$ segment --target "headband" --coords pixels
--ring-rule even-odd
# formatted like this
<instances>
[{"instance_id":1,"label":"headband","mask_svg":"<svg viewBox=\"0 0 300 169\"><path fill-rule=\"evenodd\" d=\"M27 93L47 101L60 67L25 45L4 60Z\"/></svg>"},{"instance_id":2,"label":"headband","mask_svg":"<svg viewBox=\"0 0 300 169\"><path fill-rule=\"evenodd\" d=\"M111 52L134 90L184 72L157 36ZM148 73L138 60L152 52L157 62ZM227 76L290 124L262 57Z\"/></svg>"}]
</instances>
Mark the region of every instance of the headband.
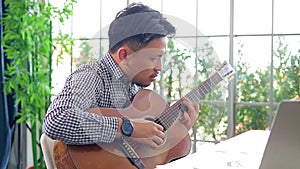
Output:
<instances>
[{"instance_id":1,"label":"headband","mask_svg":"<svg viewBox=\"0 0 300 169\"><path fill-rule=\"evenodd\" d=\"M156 12L145 12L141 13L137 13L118 18L113 21L110 26L109 35L109 47L110 49L118 43L123 40L136 35L141 34L149 33L158 34L166 36L168 33L159 23L162 17L160 13Z\"/></svg>"}]
</instances>

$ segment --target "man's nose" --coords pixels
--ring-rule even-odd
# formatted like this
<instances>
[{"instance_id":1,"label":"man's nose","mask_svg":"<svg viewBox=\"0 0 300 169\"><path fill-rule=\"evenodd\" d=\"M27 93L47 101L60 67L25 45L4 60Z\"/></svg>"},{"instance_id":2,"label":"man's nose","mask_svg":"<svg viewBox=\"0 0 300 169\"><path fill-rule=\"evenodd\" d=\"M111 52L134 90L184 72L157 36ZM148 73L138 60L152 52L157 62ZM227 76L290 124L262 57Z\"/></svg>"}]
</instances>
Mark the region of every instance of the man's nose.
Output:
<instances>
[{"instance_id":1,"label":"man's nose","mask_svg":"<svg viewBox=\"0 0 300 169\"><path fill-rule=\"evenodd\" d=\"M162 69L162 61L160 60L158 60L155 65L155 70L157 71L161 71Z\"/></svg>"}]
</instances>

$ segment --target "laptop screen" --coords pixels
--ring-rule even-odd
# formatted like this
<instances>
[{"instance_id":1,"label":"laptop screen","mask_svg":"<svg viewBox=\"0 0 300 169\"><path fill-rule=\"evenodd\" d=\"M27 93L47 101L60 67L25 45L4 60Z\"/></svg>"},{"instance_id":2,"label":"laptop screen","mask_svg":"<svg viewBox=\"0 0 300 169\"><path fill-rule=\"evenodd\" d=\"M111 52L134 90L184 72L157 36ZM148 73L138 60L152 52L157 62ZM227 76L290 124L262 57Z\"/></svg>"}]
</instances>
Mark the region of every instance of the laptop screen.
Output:
<instances>
[{"instance_id":1,"label":"laptop screen","mask_svg":"<svg viewBox=\"0 0 300 169\"><path fill-rule=\"evenodd\" d=\"M279 105L277 112L272 124L271 131L264 153L263 157L261 162L260 169L300 169L300 101L282 101Z\"/></svg>"}]
</instances>

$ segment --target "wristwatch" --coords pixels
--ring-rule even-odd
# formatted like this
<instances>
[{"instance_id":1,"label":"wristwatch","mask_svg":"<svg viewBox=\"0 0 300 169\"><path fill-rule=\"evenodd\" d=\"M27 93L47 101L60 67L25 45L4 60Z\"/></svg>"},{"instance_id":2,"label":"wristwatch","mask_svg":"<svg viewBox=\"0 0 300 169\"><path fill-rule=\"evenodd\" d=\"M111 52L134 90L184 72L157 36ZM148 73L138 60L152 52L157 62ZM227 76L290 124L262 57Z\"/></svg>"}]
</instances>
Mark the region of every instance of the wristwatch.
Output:
<instances>
[{"instance_id":1,"label":"wristwatch","mask_svg":"<svg viewBox=\"0 0 300 169\"><path fill-rule=\"evenodd\" d=\"M134 129L132 124L130 120L126 117L123 116L122 118L122 122L121 129L122 134L128 137L130 137L132 135L133 129Z\"/></svg>"}]
</instances>

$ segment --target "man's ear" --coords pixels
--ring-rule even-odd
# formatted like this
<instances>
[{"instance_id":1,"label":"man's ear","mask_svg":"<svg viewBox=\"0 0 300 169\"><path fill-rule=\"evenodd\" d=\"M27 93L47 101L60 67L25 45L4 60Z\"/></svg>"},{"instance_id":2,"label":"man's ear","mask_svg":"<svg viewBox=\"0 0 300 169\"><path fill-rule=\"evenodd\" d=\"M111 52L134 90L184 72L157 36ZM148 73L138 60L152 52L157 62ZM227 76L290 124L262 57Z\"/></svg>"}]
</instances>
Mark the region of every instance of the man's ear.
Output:
<instances>
[{"instance_id":1,"label":"man's ear","mask_svg":"<svg viewBox=\"0 0 300 169\"><path fill-rule=\"evenodd\" d=\"M120 47L117 52L118 58L120 61L124 61L124 58L125 60L128 55L128 52L126 48L127 47Z\"/></svg>"}]
</instances>

